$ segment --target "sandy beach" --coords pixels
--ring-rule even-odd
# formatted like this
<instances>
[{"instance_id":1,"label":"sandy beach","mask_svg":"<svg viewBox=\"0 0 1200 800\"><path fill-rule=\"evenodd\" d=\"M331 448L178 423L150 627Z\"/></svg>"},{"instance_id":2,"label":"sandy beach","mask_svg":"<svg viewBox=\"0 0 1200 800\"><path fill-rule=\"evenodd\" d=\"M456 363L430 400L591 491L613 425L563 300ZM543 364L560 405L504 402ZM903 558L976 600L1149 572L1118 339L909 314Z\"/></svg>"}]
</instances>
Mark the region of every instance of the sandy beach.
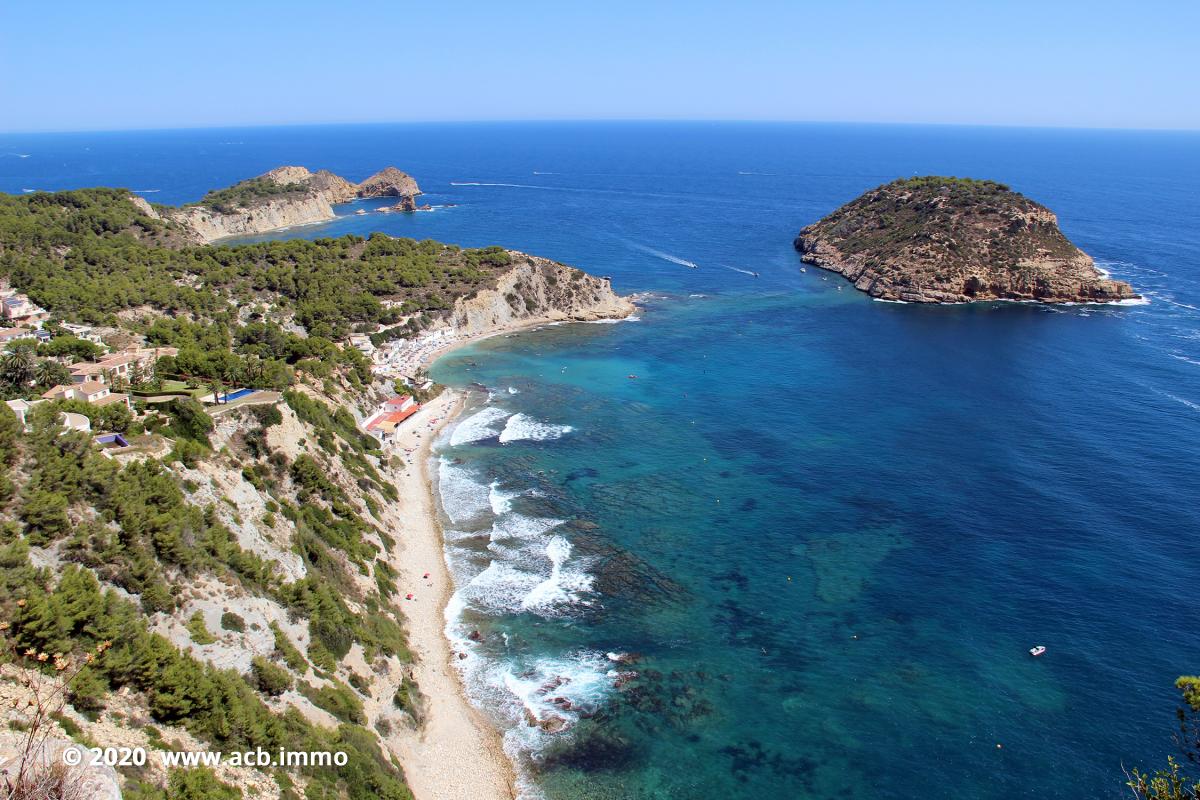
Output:
<instances>
[{"instance_id":1,"label":"sandy beach","mask_svg":"<svg viewBox=\"0 0 1200 800\"><path fill-rule=\"evenodd\" d=\"M400 576L401 591L414 593L413 601L400 601L407 616L409 643L416 657L412 672L427 702L425 723L420 730L393 734L388 742L402 759L406 778L418 800L508 800L516 796L513 769L502 749L500 735L467 700L457 672L451 662L453 655L444 633L444 610L454 588L445 563L442 536L427 468L436 434L461 409L462 394L447 390L407 421L395 447L408 466L395 473L404 523L398 550L391 559Z\"/></svg>"},{"instance_id":2,"label":"sandy beach","mask_svg":"<svg viewBox=\"0 0 1200 800\"><path fill-rule=\"evenodd\" d=\"M386 450L403 458L407 468L390 471L398 489L402 527L398 536L401 545L390 561L400 576L401 593L413 592L413 601L400 601L407 616L409 644L416 657L412 672L428 704L425 723L418 731L398 732L387 738L390 747L401 757L409 784L417 800L510 800L517 796L515 769L503 750L501 735L469 701L452 661L455 656L446 637L444 613L454 589L445 561L444 542L429 472L433 444L442 428L456 417L466 400L462 393L447 389L407 421ZM394 352L389 361L411 375L450 351L487 338L566 321L555 317L538 317L473 335L463 335L442 329L427 335Z\"/></svg>"}]
</instances>

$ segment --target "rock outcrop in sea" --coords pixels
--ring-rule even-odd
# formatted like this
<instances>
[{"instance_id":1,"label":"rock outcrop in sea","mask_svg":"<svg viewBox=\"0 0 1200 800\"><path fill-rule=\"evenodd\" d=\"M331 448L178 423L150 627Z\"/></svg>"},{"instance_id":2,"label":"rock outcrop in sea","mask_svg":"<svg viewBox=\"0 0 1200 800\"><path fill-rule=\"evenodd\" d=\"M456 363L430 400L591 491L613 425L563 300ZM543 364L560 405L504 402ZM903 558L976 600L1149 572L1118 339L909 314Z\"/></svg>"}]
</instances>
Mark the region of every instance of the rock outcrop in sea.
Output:
<instances>
[{"instance_id":1,"label":"rock outcrop in sea","mask_svg":"<svg viewBox=\"0 0 1200 800\"><path fill-rule=\"evenodd\" d=\"M875 188L801 231L793 243L804 261L845 276L858 289L880 299L920 303L958 303L998 299L1054 303L1077 302L1112 302L1139 298L1129 284L1107 278L1088 256L1062 235L1054 212L1005 186L991 181L933 176L898 180Z\"/></svg>"},{"instance_id":2,"label":"rock outcrop in sea","mask_svg":"<svg viewBox=\"0 0 1200 800\"><path fill-rule=\"evenodd\" d=\"M410 175L394 167L389 166L366 179L357 186L357 196L361 198L389 197L412 198L422 193L418 184Z\"/></svg>"},{"instance_id":3,"label":"rock outcrop in sea","mask_svg":"<svg viewBox=\"0 0 1200 800\"><path fill-rule=\"evenodd\" d=\"M161 213L181 225L196 243L208 243L228 237L254 235L292 226L316 223L336 218L333 206L360 198L395 197L399 199L393 211L418 211L415 199L422 192L414 178L394 167L387 167L357 185L325 169L314 173L302 166L281 166L261 175L208 194L197 203Z\"/></svg>"}]
</instances>

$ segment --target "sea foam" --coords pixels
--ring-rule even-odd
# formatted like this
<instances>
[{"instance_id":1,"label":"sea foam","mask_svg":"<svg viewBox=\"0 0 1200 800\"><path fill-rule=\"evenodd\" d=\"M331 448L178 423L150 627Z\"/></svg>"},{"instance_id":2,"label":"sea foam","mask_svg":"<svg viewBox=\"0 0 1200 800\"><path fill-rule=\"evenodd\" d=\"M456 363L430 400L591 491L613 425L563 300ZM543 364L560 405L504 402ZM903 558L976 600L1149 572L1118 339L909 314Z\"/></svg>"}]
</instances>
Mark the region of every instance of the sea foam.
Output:
<instances>
[{"instance_id":1,"label":"sea foam","mask_svg":"<svg viewBox=\"0 0 1200 800\"><path fill-rule=\"evenodd\" d=\"M493 406L486 406L458 423L450 435L449 442L450 446L455 447L491 438L497 436L499 432L497 425L500 421L508 417L510 413L501 408Z\"/></svg>"},{"instance_id":2,"label":"sea foam","mask_svg":"<svg viewBox=\"0 0 1200 800\"><path fill-rule=\"evenodd\" d=\"M458 524L471 520L490 508L490 486L479 482L470 470L454 464L446 459L441 459L438 475L438 486L442 508L451 521Z\"/></svg>"},{"instance_id":3,"label":"sea foam","mask_svg":"<svg viewBox=\"0 0 1200 800\"><path fill-rule=\"evenodd\" d=\"M568 425L557 425L539 421L522 413L517 413L510 416L498 439L502 443L520 440L528 440L541 441L558 439L574 429Z\"/></svg>"},{"instance_id":4,"label":"sea foam","mask_svg":"<svg viewBox=\"0 0 1200 800\"><path fill-rule=\"evenodd\" d=\"M545 554L551 563L551 574L526 594L521 603L523 609L544 615L552 615L564 606L574 605L582 601L582 595L591 590L593 581L592 576L581 570L567 570L564 566L572 551L571 544L561 537L555 535L546 546Z\"/></svg>"}]
</instances>

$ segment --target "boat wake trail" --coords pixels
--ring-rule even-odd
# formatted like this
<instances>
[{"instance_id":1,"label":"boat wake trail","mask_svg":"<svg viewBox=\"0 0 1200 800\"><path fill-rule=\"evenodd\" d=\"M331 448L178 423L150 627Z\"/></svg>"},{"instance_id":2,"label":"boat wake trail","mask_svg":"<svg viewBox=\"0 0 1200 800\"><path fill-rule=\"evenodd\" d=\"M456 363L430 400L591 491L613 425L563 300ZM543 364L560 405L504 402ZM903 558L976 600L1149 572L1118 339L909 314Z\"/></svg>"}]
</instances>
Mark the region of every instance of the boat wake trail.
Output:
<instances>
[{"instance_id":1,"label":"boat wake trail","mask_svg":"<svg viewBox=\"0 0 1200 800\"><path fill-rule=\"evenodd\" d=\"M558 187L546 187L542 186L521 184L498 182L459 182L451 181L450 186L471 187L499 187L554 190Z\"/></svg>"},{"instance_id":2,"label":"boat wake trail","mask_svg":"<svg viewBox=\"0 0 1200 800\"><path fill-rule=\"evenodd\" d=\"M723 263L718 265L729 270L737 272L754 277L759 277L759 273L741 268L735 267Z\"/></svg>"},{"instance_id":3,"label":"boat wake trail","mask_svg":"<svg viewBox=\"0 0 1200 800\"><path fill-rule=\"evenodd\" d=\"M625 240L626 244L633 248L652 255L667 261L673 263L693 269L699 268L697 263L673 255L632 241Z\"/></svg>"}]
</instances>

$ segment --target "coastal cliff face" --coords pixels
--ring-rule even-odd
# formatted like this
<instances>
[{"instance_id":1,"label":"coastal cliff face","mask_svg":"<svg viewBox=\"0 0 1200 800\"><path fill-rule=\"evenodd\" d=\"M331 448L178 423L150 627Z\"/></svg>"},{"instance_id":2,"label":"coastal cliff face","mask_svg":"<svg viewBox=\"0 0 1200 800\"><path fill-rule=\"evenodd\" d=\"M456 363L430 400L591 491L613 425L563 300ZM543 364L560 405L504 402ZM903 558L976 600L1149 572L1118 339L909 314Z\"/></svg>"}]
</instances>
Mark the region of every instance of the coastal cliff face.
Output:
<instances>
[{"instance_id":1,"label":"coastal cliff face","mask_svg":"<svg viewBox=\"0 0 1200 800\"><path fill-rule=\"evenodd\" d=\"M483 335L540 321L592 321L600 319L619 319L631 315L636 309L630 300L615 294L608 279L597 277L560 263L510 250L511 268L499 276L495 287L483 289L468 297L459 298L455 303L449 321L457 333L468 336Z\"/></svg>"},{"instance_id":2,"label":"coastal cliff face","mask_svg":"<svg viewBox=\"0 0 1200 800\"><path fill-rule=\"evenodd\" d=\"M894 181L870 191L801 231L793 243L804 261L845 276L858 289L880 299L924 303L957 303L998 299L1048 302L1109 302L1138 298L1129 284L1104 277L1091 260L1059 231L1056 216L1048 209L999 183L954 178L926 177Z\"/></svg>"},{"instance_id":3,"label":"coastal cliff face","mask_svg":"<svg viewBox=\"0 0 1200 800\"><path fill-rule=\"evenodd\" d=\"M313 194L295 198L290 197L267 200L260 204L230 213L217 212L203 206L194 206L181 209L172 213L172 218L190 231L198 242L205 243L232 236L254 235L282 228L330 220L335 217L331 202L322 194Z\"/></svg>"},{"instance_id":4,"label":"coastal cliff face","mask_svg":"<svg viewBox=\"0 0 1200 800\"><path fill-rule=\"evenodd\" d=\"M205 244L222 238L259 234L288 227L326 221L335 218L334 205L346 203L358 198L398 197L400 210L416 210L414 198L421 193L417 183L410 175L390 166L357 185L327 170L313 172L302 166L282 166L256 177L210 193L198 203L166 212L169 218L183 227L194 242ZM149 215L154 213L147 203L142 211Z\"/></svg>"}]
</instances>

